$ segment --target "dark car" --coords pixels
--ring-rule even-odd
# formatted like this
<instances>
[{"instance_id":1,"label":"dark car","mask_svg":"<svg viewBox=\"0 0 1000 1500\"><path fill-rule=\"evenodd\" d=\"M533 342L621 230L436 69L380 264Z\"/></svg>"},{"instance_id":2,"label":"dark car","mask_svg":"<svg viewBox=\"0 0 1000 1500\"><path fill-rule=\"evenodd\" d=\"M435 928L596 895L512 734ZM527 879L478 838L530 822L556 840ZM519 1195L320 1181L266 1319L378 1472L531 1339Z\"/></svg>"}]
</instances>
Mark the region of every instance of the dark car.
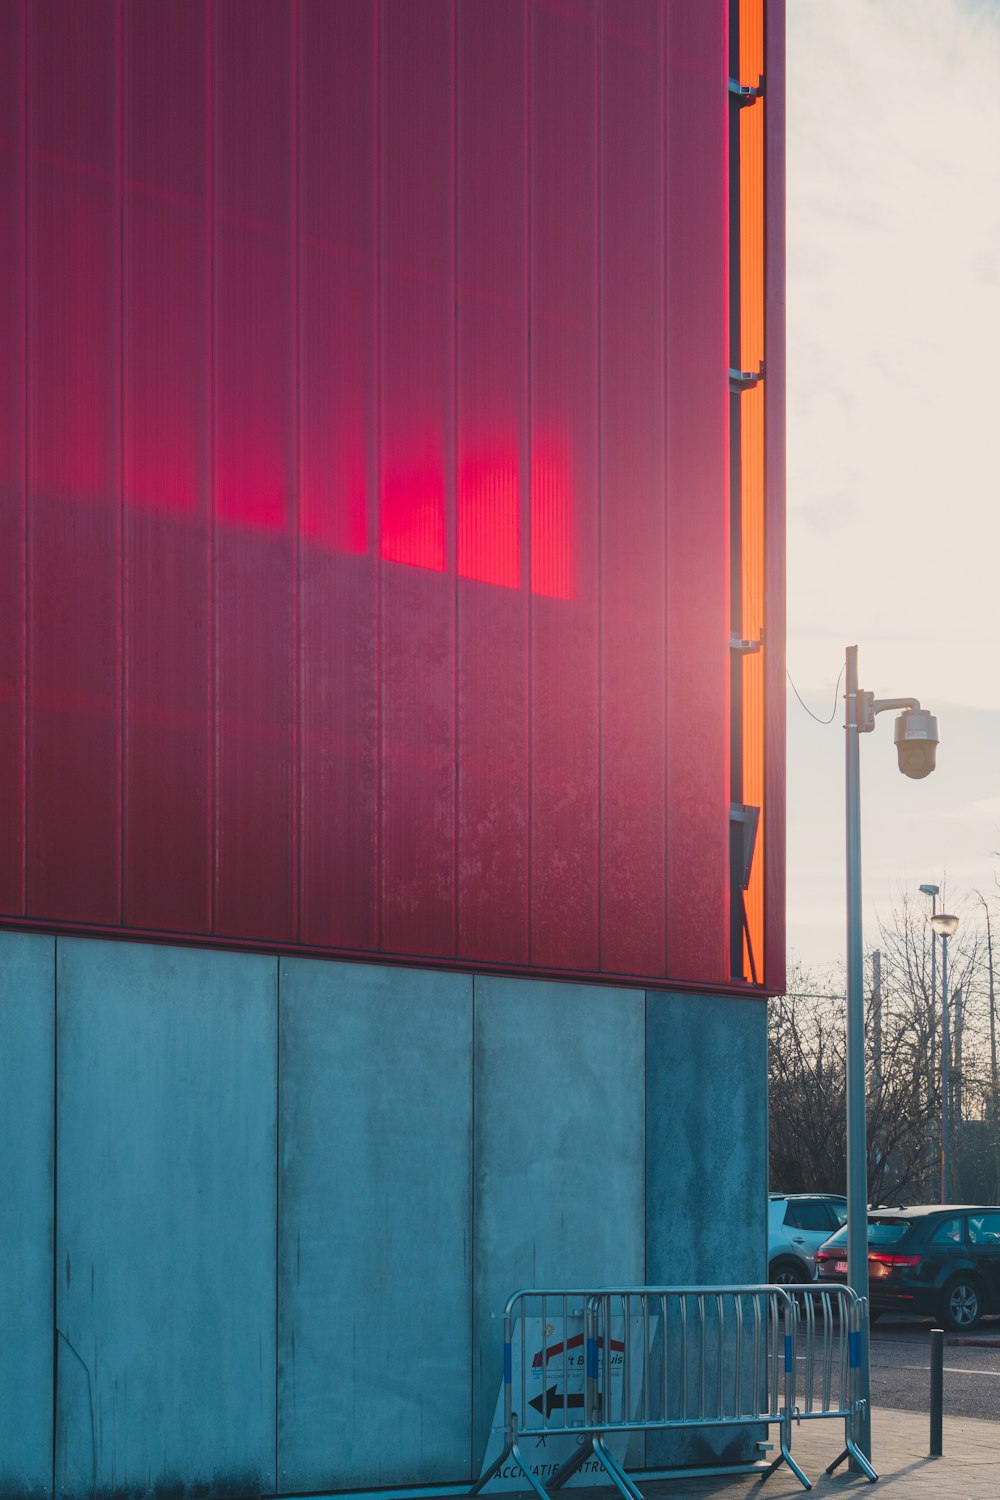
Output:
<instances>
[{"instance_id":1,"label":"dark car","mask_svg":"<svg viewBox=\"0 0 1000 1500\"><path fill-rule=\"evenodd\" d=\"M868 1216L869 1297L873 1318L884 1311L938 1319L953 1332L974 1329L985 1314L1000 1314L1000 1206L924 1205L870 1210ZM847 1278L847 1227L842 1228L817 1251L817 1281L845 1282Z\"/></svg>"}]
</instances>

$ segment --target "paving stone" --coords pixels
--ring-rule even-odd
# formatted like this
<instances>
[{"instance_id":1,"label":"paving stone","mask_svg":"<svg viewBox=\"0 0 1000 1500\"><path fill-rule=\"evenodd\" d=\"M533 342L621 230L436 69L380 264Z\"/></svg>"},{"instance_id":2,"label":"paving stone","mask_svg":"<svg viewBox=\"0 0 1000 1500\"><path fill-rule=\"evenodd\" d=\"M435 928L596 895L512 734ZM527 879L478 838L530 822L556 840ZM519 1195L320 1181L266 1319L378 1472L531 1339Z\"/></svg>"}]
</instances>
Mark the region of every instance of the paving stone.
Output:
<instances>
[{"instance_id":1,"label":"paving stone","mask_svg":"<svg viewBox=\"0 0 1000 1500\"><path fill-rule=\"evenodd\" d=\"M872 1422L873 1462L880 1475L877 1485L850 1472L845 1462L830 1477L824 1469L842 1450L843 1427L835 1420L802 1423L793 1434L792 1453L810 1480L817 1500L835 1500L839 1497L887 1496L894 1500L933 1500L952 1494L959 1500L996 1500L1000 1478L1000 1422L943 1417L943 1457L929 1458L929 1415L875 1407ZM795 1500L807 1493L784 1464L763 1482L756 1475L639 1481L645 1500L751 1500ZM594 1487L585 1491L590 1500L621 1500L614 1488Z\"/></svg>"}]
</instances>

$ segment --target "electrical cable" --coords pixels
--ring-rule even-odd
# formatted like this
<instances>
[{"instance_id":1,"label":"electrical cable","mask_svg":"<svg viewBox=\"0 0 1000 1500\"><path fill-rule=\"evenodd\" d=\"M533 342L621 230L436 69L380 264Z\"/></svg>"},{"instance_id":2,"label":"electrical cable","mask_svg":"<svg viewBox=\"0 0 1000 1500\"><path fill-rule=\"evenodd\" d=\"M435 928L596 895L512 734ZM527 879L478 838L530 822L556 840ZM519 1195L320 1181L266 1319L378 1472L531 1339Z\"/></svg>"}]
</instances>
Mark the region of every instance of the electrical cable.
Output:
<instances>
[{"instance_id":1,"label":"electrical cable","mask_svg":"<svg viewBox=\"0 0 1000 1500\"><path fill-rule=\"evenodd\" d=\"M845 666L842 666L835 685L834 700L833 708L829 717L825 719L820 718L805 703L798 691L790 674L786 666L786 675L796 697L805 711L820 724L826 725L832 723L835 716L840 683L843 677Z\"/></svg>"},{"instance_id":2,"label":"electrical cable","mask_svg":"<svg viewBox=\"0 0 1000 1500\"><path fill-rule=\"evenodd\" d=\"M825 1000L841 1002L846 1002L846 995L842 993L808 992L799 992L785 991L779 998L795 1000L796 999Z\"/></svg>"}]
</instances>

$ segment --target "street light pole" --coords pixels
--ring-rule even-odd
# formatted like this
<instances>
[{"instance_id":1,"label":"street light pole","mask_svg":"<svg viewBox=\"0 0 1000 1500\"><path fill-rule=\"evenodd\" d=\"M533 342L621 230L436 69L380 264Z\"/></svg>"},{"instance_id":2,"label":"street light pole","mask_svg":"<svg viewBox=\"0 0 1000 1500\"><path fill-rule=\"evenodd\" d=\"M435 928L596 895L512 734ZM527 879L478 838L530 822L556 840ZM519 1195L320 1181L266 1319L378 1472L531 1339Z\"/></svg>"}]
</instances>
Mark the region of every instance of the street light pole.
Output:
<instances>
[{"instance_id":1,"label":"street light pole","mask_svg":"<svg viewBox=\"0 0 1000 1500\"><path fill-rule=\"evenodd\" d=\"M950 1084L950 1042L948 976L948 945L959 924L959 917L939 912L930 918L933 929L942 940L942 1055L941 1078L942 1093L940 1190L942 1203L947 1203L949 1186Z\"/></svg>"},{"instance_id":2,"label":"street light pole","mask_svg":"<svg viewBox=\"0 0 1000 1500\"><path fill-rule=\"evenodd\" d=\"M933 919L936 913L936 899L941 890L938 886L929 883L920 885L919 890L930 897L932 908L931 915L932 937L930 1000L929 1017L929 1063L927 1083L928 1093L928 1114L933 1110L933 1094L936 1076L936 1007L937 999L936 976L936 959L937 935L933 925ZM933 1128L929 1130L929 1148L932 1161L934 1147ZM942 1195L941 1202L946 1201Z\"/></svg>"},{"instance_id":3,"label":"street light pole","mask_svg":"<svg viewBox=\"0 0 1000 1500\"><path fill-rule=\"evenodd\" d=\"M869 1322L867 1311L868 1289L867 1158L861 862L860 784L859 735L874 730L876 714L891 709L901 711L895 722L894 738L900 772L913 779L924 779L934 768L939 738L937 720L913 698L878 699L858 687L858 647L846 647L845 676L846 689L845 742L847 946L847 1128L848 1284L865 1305L860 1334L859 1420L855 1436L858 1450L870 1467L871 1449L871 1412ZM852 1460L852 1470L866 1472L860 1463Z\"/></svg>"},{"instance_id":4,"label":"street light pole","mask_svg":"<svg viewBox=\"0 0 1000 1500\"><path fill-rule=\"evenodd\" d=\"M950 1079L950 1044L948 978L948 934L942 934L942 1134L941 1145L941 1204L949 1203L949 1159L950 1105L949 1101Z\"/></svg>"},{"instance_id":5,"label":"street light pole","mask_svg":"<svg viewBox=\"0 0 1000 1500\"><path fill-rule=\"evenodd\" d=\"M846 737L847 991L847 1149L848 1283L858 1297L867 1301L869 1291L867 1231L867 1164L864 1021L859 738L864 715L858 684L858 649L854 645L846 650ZM861 1332L861 1419L856 1441L865 1458L871 1458L869 1322L864 1317Z\"/></svg>"}]
</instances>

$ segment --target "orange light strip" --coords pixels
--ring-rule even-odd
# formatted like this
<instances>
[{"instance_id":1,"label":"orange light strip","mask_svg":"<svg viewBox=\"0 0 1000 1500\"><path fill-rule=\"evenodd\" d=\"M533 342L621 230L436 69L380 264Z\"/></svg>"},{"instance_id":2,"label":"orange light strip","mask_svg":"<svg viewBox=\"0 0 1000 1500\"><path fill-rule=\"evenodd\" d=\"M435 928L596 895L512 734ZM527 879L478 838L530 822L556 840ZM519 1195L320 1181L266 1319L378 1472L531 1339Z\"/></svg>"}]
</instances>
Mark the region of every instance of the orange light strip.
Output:
<instances>
[{"instance_id":1,"label":"orange light strip","mask_svg":"<svg viewBox=\"0 0 1000 1500\"><path fill-rule=\"evenodd\" d=\"M740 110L739 132L741 368L756 371L764 356L764 99ZM764 624L764 388L763 383L743 393L740 404L742 553L742 628L744 639L758 640ZM764 970L764 869L766 812L764 803L764 651L743 657L742 727L743 731L743 802L761 808L755 855L745 902L758 982L762 982ZM739 80L742 85L756 88L763 73L764 0L739 0ZM743 970L745 979L753 977L744 938Z\"/></svg>"}]
</instances>

